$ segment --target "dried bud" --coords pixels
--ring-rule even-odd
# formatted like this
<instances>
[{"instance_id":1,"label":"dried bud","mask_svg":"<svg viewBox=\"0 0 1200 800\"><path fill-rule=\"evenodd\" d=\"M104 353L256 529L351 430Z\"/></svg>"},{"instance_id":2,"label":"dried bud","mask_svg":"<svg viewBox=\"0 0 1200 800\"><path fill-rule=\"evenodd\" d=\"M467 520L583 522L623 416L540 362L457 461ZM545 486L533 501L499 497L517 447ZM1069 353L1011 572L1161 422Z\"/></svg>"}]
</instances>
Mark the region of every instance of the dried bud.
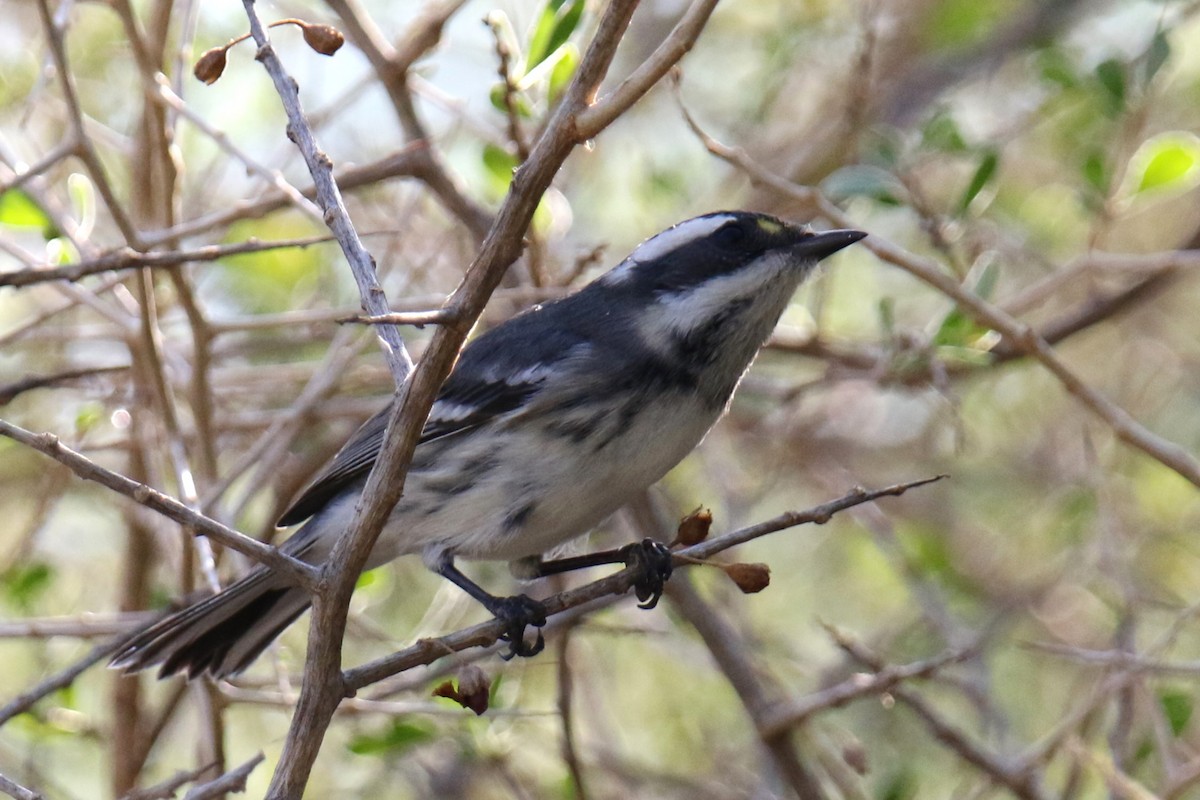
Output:
<instances>
[{"instance_id":1,"label":"dried bud","mask_svg":"<svg viewBox=\"0 0 1200 800\"><path fill-rule=\"evenodd\" d=\"M329 25L309 23L302 23L303 37L306 43L315 51L326 56L332 56L344 43L344 36L335 28Z\"/></svg>"},{"instance_id":2,"label":"dried bud","mask_svg":"<svg viewBox=\"0 0 1200 800\"><path fill-rule=\"evenodd\" d=\"M843 761L855 771L859 776L865 776L868 772L869 768L867 754L865 749L860 742L855 741L847 744L843 747L842 754Z\"/></svg>"},{"instance_id":3,"label":"dried bud","mask_svg":"<svg viewBox=\"0 0 1200 800\"><path fill-rule=\"evenodd\" d=\"M474 712L478 715L482 715L488 708L491 683L484 671L477 666L471 665L463 668L459 673L457 687L450 681L445 681L433 690L432 695L436 697L445 697Z\"/></svg>"},{"instance_id":4,"label":"dried bud","mask_svg":"<svg viewBox=\"0 0 1200 800\"><path fill-rule=\"evenodd\" d=\"M769 566L763 563L735 563L721 567L724 571L743 593L750 594L760 592L770 584L770 571Z\"/></svg>"},{"instance_id":5,"label":"dried bud","mask_svg":"<svg viewBox=\"0 0 1200 800\"><path fill-rule=\"evenodd\" d=\"M671 544L686 547L694 545L705 540L709 534L713 520L712 512L708 509L699 508L681 520L677 529L677 536Z\"/></svg>"},{"instance_id":6,"label":"dried bud","mask_svg":"<svg viewBox=\"0 0 1200 800\"><path fill-rule=\"evenodd\" d=\"M227 61L226 54L226 46L212 48L204 52L195 64L194 71L195 77L208 85L212 84L222 76Z\"/></svg>"}]
</instances>

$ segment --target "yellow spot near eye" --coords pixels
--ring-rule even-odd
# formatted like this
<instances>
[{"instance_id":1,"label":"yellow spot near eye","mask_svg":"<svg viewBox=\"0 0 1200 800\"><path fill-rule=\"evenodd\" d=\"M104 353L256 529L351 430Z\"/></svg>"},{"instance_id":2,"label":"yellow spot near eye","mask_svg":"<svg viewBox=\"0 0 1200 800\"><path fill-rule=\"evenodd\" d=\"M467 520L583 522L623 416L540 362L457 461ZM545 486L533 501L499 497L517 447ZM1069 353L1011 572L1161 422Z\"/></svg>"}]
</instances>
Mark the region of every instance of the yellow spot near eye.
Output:
<instances>
[{"instance_id":1,"label":"yellow spot near eye","mask_svg":"<svg viewBox=\"0 0 1200 800\"><path fill-rule=\"evenodd\" d=\"M769 234L779 234L783 229L783 225L774 220L763 218L759 218L757 222L760 228L765 232Z\"/></svg>"}]
</instances>

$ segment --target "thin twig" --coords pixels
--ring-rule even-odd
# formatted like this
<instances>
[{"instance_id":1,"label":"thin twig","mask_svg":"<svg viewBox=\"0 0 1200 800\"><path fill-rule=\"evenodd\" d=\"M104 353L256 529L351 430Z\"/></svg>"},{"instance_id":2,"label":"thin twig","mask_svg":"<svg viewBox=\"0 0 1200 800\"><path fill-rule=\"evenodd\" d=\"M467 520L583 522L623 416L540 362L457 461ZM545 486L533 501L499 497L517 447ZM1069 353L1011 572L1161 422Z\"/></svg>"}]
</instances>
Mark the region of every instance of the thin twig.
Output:
<instances>
[{"instance_id":1,"label":"thin twig","mask_svg":"<svg viewBox=\"0 0 1200 800\"><path fill-rule=\"evenodd\" d=\"M245 791L247 779L255 767L265 759L261 752L236 768L207 783L195 786L186 794L184 800L210 800L223 797L227 793Z\"/></svg>"},{"instance_id":2,"label":"thin twig","mask_svg":"<svg viewBox=\"0 0 1200 800\"><path fill-rule=\"evenodd\" d=\"M46 696L73 683L84 671L118 651L137 631L98 644L81 659L63 670L47 678L28 690L17 696L0 708L0 727L5 724L14 717L29 710L39 701Z\"/></svg>"},{"instance_id":3,"label":"thin twig","mask_svg":"<svg viewBox=\"0 0 1200 800\"><path fill-rule=\"evenodd\" d=\"M264 242L256 239L226 245L211 245L191 250L177 250L143 253L127 248L92 259L56 267L41 267L0 273L0 287L8 286L17 288L57 280L76 281L84 277L106 272L140 268L173 267L192 262L209 262L236 255L290 248L304 248L317 244L333 241L333 237L326 235Z\"/></svg>"},{"instance_id":4,"label":"thin twig","mask_svg":"<svg viewBox=\"0 0 1200 800\"><path fill-rule=\"evenodd\" d=\"M251 558L274 569L310 592L315 590L318 572L315 568L276 549L257 541L195 511L184 504L144 484L102 467L59 441L58 437L51 433L36 434L0 419L0 434L26 445L69 467L79 477L99 483L187 527Z\"/></svg>"},{"instance_id":5,"label":"thin twig","mask_svg":"<svg viewBox=\"0 0 1200 800\"><path fill-rule=\"evenodd\" d=\"M16 800L44 800L44 795L23 786L0 773L0 792Z\"/></svg>"},{"instance_id":6,"label":"thin twig","mask_svg":"<svg viewBox=\"0 0 1200 800\"><path fill-rule=\"evenodd\" d=\"M898 496L911 489L927 485L940 478L930 478L898 484L873 492L857 488L837 499L802 512L787 512L769 520L715 537L673 553L676 568L689 567L720 552L769 534L807 523L822 524L841 511L888 496ZM344 671L343 682L348 696L369 685L414 667L431 663L451 652L457 652L475 647L487 647L497 642L504 631L501 621L491 620L443 637L422 640L410 647L366 664ZM626 568L601 579L554 595L542 601L549 617L611 595L621 596L627 593L639 575L636 569Z\"/></svg>"},{"instance_id":7,"label":"thin twig","mask_svg":"<svg viewBox=\"0 0 1200 800\"><path fill-rule=\"evenodd\" d=\"M325 222L336 237L358 286L364 309L374 315L389 313L386 296L377 279L375 261L362 243L345 206L341 192L333 176L332 162L320 148L305 118L296 82L287 74L273 48L252 0L243 0L253 37L258 47L256 58L263 65L275 86L288 118L287 134L301 152L316 187L316 201L323 212ZM375 328L398 390L404 383L414 367L398 329L393 326L381 325Z\"/></svg>"},{"instance_id":8,"label":"thin twig","mask_svg":"<svg viewBox=\"0 0 1200 800\"><path fill-rule=\"evenodd\" d=\"M1200 488L1200 462L1182 447L1153 433L1101 392L1087 384L1070 369L1047 341L1039 336L1033 328L968 290L931 260L915 255L879 236L870 236L863 244L882 260L900 267L953 300L976 321L1001 334L1009 345L1033 358L1054 375L1067 392L1107 424L1121 441L1141 451ZM690 116L686 116L687 122L710 152L744 171L755 181L775 190L813 210L835 226L853 227L853 222L844 212L814 189L794 184L758 165L742 151L724 145L702 131Z\"/></svg>"}]
</instances>

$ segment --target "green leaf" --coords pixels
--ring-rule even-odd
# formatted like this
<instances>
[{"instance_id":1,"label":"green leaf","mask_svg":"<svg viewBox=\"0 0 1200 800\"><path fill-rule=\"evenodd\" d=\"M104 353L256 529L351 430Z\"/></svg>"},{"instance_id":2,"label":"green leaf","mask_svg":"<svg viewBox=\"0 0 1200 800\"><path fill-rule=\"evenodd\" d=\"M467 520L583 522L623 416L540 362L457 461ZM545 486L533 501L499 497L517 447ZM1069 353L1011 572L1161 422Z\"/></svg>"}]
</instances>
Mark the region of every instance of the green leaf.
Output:
<instances>
[{"instance_id":1,"label":"green leaf","mask_svg":"<svg viewBox=\"0 0 1200 800\"><path fill-rule=\"evenodd\" d=\"M1087 184L1102 196L1107 193L1109 180L1109 173L1103 153L1093 149L1085 158L1080 168L1081 174Z\"/></svg>"},{"instance_id":2,"label":"green leaf","mask_svg":"<svg viewBox=\"0 0 1200 800\"><path fill-rule=\"evenodd\" d=\"M999 155L997 151L989 149L984 152L976 169L967 187L964 191L959 203L959 214L965 213L972 202L985 187L995 176L999 163Z\"/></svg>"},{"instance_id":3,"label":"green leaf","mask_svg":"<svg viewBox=\"0 0 1200 800\"><path fill-rule=\"evenodd\" d=\"M973 289L974 293L985 300L991 299L999 276L999 268L996 261L992 260L987 263L981 271Z\"/></svg>"},{"instance_id":4,"label":"green leaf","mask_svg":"<svg viewBox=\"0 0 1200 800\"><path fill-rule=\"evenodd\" d=\"M949 113L942 111L937 113L927 121L922 131L922 138L924 146L939 151L951 153L959 153L967 151L967 145L960 131L956 122Z\"/></svg>"},{"instance_id":5,"label":"green leaf","mask_svg":"<svg viewBox=\"0 0 1200 800\"><path fill-rule=\"evenodd\" d=\"M581 20L585 4L583 0L549 0L540 15L532 34L526 52L526 72L530 71L552 54L569 39Z\"/></svg>"},{"instance_id":6,"label":"green leaf","mask_svg":"<svg viewBox=\"0 0 1200 800\"><path fill-rule=\"evenodd\" d=\"M878 307L878 316L882 331L887 335L892 335L895 331L895 315L894 300L889 297L884 297L879 300Z\"/></svg>"},{"instance_id":7,"label":"green leaf","mask_svg":"<svg viewBox=\"0 0 1200 800\"><path fill-rule=\"evenodd\" d=\"M1050 47L1041 51L1038 57L1038 63L1042 80L1051 84L1055 84L1064 89L1073 89L1079 85L1079 77L1076 72L1074 65L1062 50L1056 47Z\"/></svg>"},{"instance_id":8,"label":"green leaf","mask_svg":"<svg viewBox=\"0 0 1200 800\"><path fill-rule=\"evenodd\" d=\"M548 96L551 104L555 103L568 86L576 71L580 62L580 54L578 48L573 43L568 43L559 50L559 55L550 75L548 90Z\"/></svg>"},{"instance_id":9,"label":"green leaf","mask_svg":"<svg viewBox=\"0 0 1200 800\"><path fill-rule=\"evenodd\" d=\"M956 305L943 319L933 337L932 343L936 346L964 346L979 336L980 332L979 326Z\"/></svg>"},{"instance_id":10,"label":"green leaf","mask_svg":"<svg viewBox=\"0 0 1200 800\"><path fill-rule=\"evenodd\" d=\"M518 158L504 149L492 143L487 143L484 148L482 154L482 161L486 171L494 187L502 192L506 191L512 179L514 170L519 166Z\"/></svg>"},{"instance_id":11,"label":"green leaf","mask_svg":"<svg viewBox=\"0 0 1200 800\"><path fill-rule=\"evenodd\" d=\"M1125 105L1127 85L1126 68L1124 64L1115 59L1108 59L1097 66L1094 73L1100 86L1104 91L1104 96L1106 100L1106 111L1114 116L1122 111Z\"/></svg>"},{"instance_id":12,"label":"green leaf","mask_svg":"<svg viewBox=\"0 0 1200 800\"><path fill-rule=\"evenodd\" d=\"M1160 29L1155 34L1144 56L1140 72L1143 87L1149 85L1168 60L1171 54L1170 44L1165 32Z\"/></svg>"},{"instance_id":13,"label":"green leaf","mask_svg":"<svg viewBox=\"0 0 1200 800\"><path fill-rule=\"evenodd\" d=\"M54 577L53 567L41 561L25 564L18 564L11 567L0 577L0 583L9 599L14 605L24 610L30 609L39 596L48 588Z\"/></svg>"},{"instance_id":14,"label":"green leaf","mask_svg":"<svg viewBox=\"0 0 1200 800\"><path fill-rule=\"evenodd\" d=\"M934 349L938 361L948 364L961 364L974 367L982 367L991 365L994 360L993 355L986 350L975 347L951 346L940 346Z\"/></svg>"},{"instance_id":15,"label":"green leaf","mask_svg":"<svg viewBox=\"0 0 1200 800\"><path fill-rule=\"evenodd\" d=\"M75 429L77 434L81 435L88 432L105 419L105 409L102 403L96 402L88 402L81 405L77 411L75 419Z\"/></svg>"},{"instance_id":16,"label":"green leaf","mask_svg":"<svg viewBox=\"0 0 1200 800\"><path fill-rule=\"evenodd\" d=\"M80 236L85 236L94 228L97 214L96 190L92 180L82 173L73 173L67 177L68 194L71 198L73 210L78 223Z\"/></svg>"},{"instance_id":17,"label":"green leaf","mask_svg":"<svg viewBox=\"0 0 1200 800\"><path fill-rule=\"evenodd\" d=\"M377 733L361 733L353 737L347 745L349 751L358 755L375 755L383 753L399 754L436 737L433 728L426 723L413 721L403 718L393 719L391 726Z\"/></svg>"},{"instance_id":18,"label":"green leaf","mask_svg":"<svg viewBox=\"0 0 1200 800\"><path fill-rule=\"evenodd\" d=\"M876 795L882 800L910 800L918 795L919 780L913 772L904 770L887 777Z\"/></svg>"},{"instance_id":19,"label":"green leaf","mask_svg":"<svg viewBox=\"0 0 1200 800\"><path fill-rule=\"evenodd\" d=\"M866 197L886 205L901 205L906 193L902 183L891 173L879 167L857 164L840 168L829 175L821 182L821 190L836 203L857 196Z\"/></svg>"},{"instance_id":20,"label":"green leaf","mask_svg":"<svg viewBox=\"0 0 1200 800\"><path fill-rule=\"evenodd\" d=\"M0 224L20 228L40 228L46 240L58 237L59 233L50 218L30 196L20 189L12 189L0 195Z\"/></svg>"},{"instance_id":21,"label":"green leaf","mask_svg":"<svg viewBox=\"0 0 1200 800\"><path fill-rule=\"evenodd\" d=\"M1131 159L1130 179L1137 182L1134 195L1149 191L1172 189L1188 189L1195 185L1200 171L1200 137L1186 131L1175 131L1158 135L1143 143Z\"/></svg>"},{"instance_id":22,"label":"green leaf","mask_svg":"<svg viewBox=\"0 0 1200 800\"><path fill-rule=\"evenodd\" d=\"M1193 711L1193 700L1189 693L1177 690L1167 689L1159 693L1159 699L1160 705L1170 725L1173 734L1177 737L1182 733L1187 726Z\"/></svg>"},{"instance_id":23,"label":"green leaf","mask_svg":"<svg viewBox=\"0 0 1200 800\"><path fill-rule=\"evenodd\" d=\"M489 92L489 100L494 108L507 115L508 111L505 101L505 83L497 82ZM528 99L518 90L513 96L514 109L518 118L528 119L534 115Z\"/></svg>"}]
</instances>

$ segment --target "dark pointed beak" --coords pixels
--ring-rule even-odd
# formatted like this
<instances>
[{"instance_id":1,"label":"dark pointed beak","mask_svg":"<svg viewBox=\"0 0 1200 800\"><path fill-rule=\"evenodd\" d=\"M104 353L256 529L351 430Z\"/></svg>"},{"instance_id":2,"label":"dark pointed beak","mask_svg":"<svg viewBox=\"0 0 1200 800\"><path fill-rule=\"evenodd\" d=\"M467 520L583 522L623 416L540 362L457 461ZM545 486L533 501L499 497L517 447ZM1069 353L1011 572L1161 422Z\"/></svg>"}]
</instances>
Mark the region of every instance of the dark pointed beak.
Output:
<instances>
[{"instance_id":1,"label":"dark pointed beak","mask_svg":"<svg viewBox=\"0 0 1200 800\"><path fill-rule=\"evenodd\" d=\"M855 230L835 230L813 233L789 247L790 253L815 261L821 260L866 237L867 233Z\"/></svg>"}]
</instances>

